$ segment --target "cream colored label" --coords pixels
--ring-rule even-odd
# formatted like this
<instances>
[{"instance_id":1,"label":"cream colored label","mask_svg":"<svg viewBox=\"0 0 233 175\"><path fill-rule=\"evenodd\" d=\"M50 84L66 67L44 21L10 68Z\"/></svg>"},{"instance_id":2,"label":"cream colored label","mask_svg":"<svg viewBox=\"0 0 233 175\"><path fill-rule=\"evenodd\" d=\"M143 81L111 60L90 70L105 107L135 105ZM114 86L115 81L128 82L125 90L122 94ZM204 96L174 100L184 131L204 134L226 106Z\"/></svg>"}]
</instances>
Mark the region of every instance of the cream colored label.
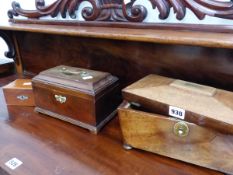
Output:
<instances>
[{"instance_id":1,"label":"cream colored label","mask_svg":"<svg viewBox=\"0 0 233 175\"><path fill-rule=\"evenodd\" d=\"M192 83L180 80L176 80L174 81L169 85L171 86L185 90L192 92L198 93L203 95L212 96L216 93L216 88L211 87L198 84L194 83Z\"/></svg>"},{"instance_id":2,"label":"cream colored label","mask_svg":"<svg viewBox=\"0 0 233 175\"><path fill-rule=\"evenodd\" d=\"M24 85L22 86L28 86L33 84L30 82L26 82L22 84Z\"/></svg>"}]
</instances>

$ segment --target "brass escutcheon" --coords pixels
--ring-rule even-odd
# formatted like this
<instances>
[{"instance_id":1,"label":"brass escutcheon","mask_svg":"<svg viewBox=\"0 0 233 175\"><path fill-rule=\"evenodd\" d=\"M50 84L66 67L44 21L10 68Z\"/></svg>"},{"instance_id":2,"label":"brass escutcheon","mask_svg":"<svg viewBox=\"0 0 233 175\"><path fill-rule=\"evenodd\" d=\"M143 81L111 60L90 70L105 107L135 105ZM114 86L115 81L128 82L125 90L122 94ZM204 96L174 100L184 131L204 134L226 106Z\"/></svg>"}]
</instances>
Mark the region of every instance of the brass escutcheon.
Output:
<instances>
[{"instance_id":1,"label":"brass escutcheon","mask_svg":"<svg viewBox=\"0 0 233 175\"><path fill-rule=\"evenodd\" d=\"M180 137L184 137L188 135L189 133L189 128L187 124L185 122L181 121L179 122L177 122L174 126L173 130L175 135Z\"/></svg>"},{"instance_id":2,"label":"brass escutcheon","mask_svg":"<svg viewBox=\"0 0 233 175\"><path fill-rule=\"evenodd\" d=\"M28 100L28 96L23 95L19 95L18 97L17 95L17 99L21 100L22 101Z\"/></svg>"},{"instance_id":3,"label":"brass escutcheon","mask_svg":"<svg viewBox=\"0 0 233 175\"><path fill-rule=\"evenodd\" d=\"M64 96L58 95L53 96L55 97L56 101L60 102L62 104L66 102L66 97Z\"/></svg>"}]
</instances>

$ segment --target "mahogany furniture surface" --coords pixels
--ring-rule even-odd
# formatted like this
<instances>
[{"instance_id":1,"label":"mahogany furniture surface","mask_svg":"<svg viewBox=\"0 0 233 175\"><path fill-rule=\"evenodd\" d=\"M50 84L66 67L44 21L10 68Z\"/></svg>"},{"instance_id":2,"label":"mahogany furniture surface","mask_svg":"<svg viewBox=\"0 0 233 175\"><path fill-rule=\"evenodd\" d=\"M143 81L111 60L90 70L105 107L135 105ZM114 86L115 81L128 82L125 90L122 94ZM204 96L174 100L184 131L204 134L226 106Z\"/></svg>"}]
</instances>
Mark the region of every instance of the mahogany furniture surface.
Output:
<instances>
[{"instance_id":1,"label":"mahogany furniture surface","mask_svg":"<svg viewBox=\"0 0 233 175\"><path fill-rule=\"evenodd\" d=\"M10 23L6 20L1 21L0 31L7 34L14 45L10 49L16 52L15 62L17 72L21 75L34 75L46 69L60 65L65 65L85 68L108 72L118 77L122 88L143 77L152 73L222 88L229 90L233 90L232 50L233 46L232 26L204 25L157 24L142 23L147 15L147 10L143 5L135 6L133 0L126 4L121 0L88 1L93 7L77 8L81 1L59 0L51 5L45 6L45 0L36 0L37 9L33 11L21 9L17 3L13 3L13 9L8 14L11 19ZM127 152L121 148L122 142L117 119L112 120L97 137L89 134L74 126L50 119L45 119L38 114L34 114L31 108L18 109L12 108L8 114L4 107L0 109L5 119L12 118L7 122L3 119L3 126L7 129L4 131L14 134L3 141L5 153L10 151L5 144L9 145L11 141L17 138L17 145L22 145L22 139L26 140L27 147L21 151L32 150L26 160L33 163L38 168L36 172L47 171L43 174L51 174L61 162L68 162L62 170L72 169L81 174L133 174L137 172L141 174L215 174L215 172L162 157L138 150ZM186 16L186 9L190 9L199 19L204 19L205 15L228 19L232 19L232 2L228 3L209 0L202 1L193 0L189 6L187 0L180 1L154 0L149 2L160 13L159 18L166 19L169 15L175 15L180 20ZM50 15L54 17L60 13L62 17L68 15L74 19L74 10L81 10L85 21L80 22L49 21L34 19L41 16L40 10L45 11L44 16ZM31 18L23 20L16 19L17 14ZM63 132L49 125L62 126ZM38 125L30 124L32 116ZM38 167L38 159L45 164ZM1 79L2 84L7 83L8 79ZM176 8L176 13L172 13L171 8ZM42 155L37 151L43 149L44 151ZM44 166L49 168L38 171ZM203 8L195 8L197 4ZM72 170L68 174L76 174ZM68 161L58 161L63 158ZM26 168L25 172L33 169ZM14 132L15 128L21 131ZM21 150L16 149L20 155ZM51 132L47 132L48 127ZM54 137L54 133L59 137ZM50 157L55 157L52 161ZM58 167L58 172L62 172Z\"/></svg>"},{"instance_id":2,"label":"mahogany furniture surface","mask_svg":"<svg viewBox=\"0 0 233 175\"><path fill-rule=\"evenodd\" d=\"M216 27L210 26L206 26L207 29L212 28L213 30L209 32L201 31L192 31L192 26L193 25L189 26L189 30L179 30L179 24L178 26L178 31L176 27L171 29L167 28L166 24L164 25L155 26L153 29L143 29L130 27L128 28L123 28L116 26L114 26L111 22L109 26L104 26L101 22L93 26L92 23L87 23L83 26L61 25L60 26L58 22L53 25L34 24L16 23L18 24L7 22L9 21L3 21L0 25L0 29L6 31L21 31L37 33L44 33L60 35L76 36L96 38L106 39L123 40L136 41L157 43L172 44L177 44L190 45L211 47L220 48L232 48L233 43L232 38L231 31L227 32L216 32ZM231 28L230 26L226 28Z\"/></svg>"},{"instance_id":3,"label":"mahogany furniture surface","mask_svg":"<svg viewBox=\"0 0 233 175\"><path fill-rule=\"evenodd\" d=\"M15 35L19 45L20 54L23 64L22 64L25 72L31 74L31 73L36 74L43 70L63 64L66 65L91 69L109 72L119 78L123 86L127 85L151 73L163 75L200 83L231 90L233 89L233 82L232 78L233 74L231 54L233 54L231 49L213 48L195 46L159 44L147 42L130 41L102 39L86 37L88 38L73 36L54 35L26 32L16 32Z\"/></svg>"},{"instance_id":4,"label":"mahogany furniture surface","mask_svg":"<svg viewBox=\"0 0 233 175\"><path fill-rule=\"evenodd\" d=\"M188 175L194 175L198 174L202 175L209 174L216 175L221 173L177 161L139 150L135 150L127 151L122 148L122 138L118 122L118 118L113 119L109 124L105 126L98 136L91 134L87 131L73 125L52 118L44 117L45 116L34 112L34 108L30 107L16 107L10 106L7 108L3 98L2 89L0 92L0 127L1 131L0 138L0 166L3 172L11 174L24 175L39 174L43 175L60 174L88 174L92 175L97 174L142 174L149 175L154 174L179 175L183 174ZM14 156L24 163L14 171L3 165ZM2 86L17 78L16 76L5 77L0 79L0 85Z\"/></svg>"},{"instance_id":5,"label":"mahogany furniture surface","mask_svg":"<svg viewBox=\"0 0 233 175\"><path fill-rule=\"evenodd\" d=\"M114 21L129 22L142 22L146 18L148 14L148 10L146 6L141 2L136 5L135 0L123 1L125 0L98 0L94 1L90 0L86 0L92 5L80 8L82 1L76 0L58 0L50 4L45 4L45 0L35 0L36 10L27 10L21 8L19 3L15 1L12 2L12 8L8 12L8 17L12 19L13 18L18 15L30 18L31 19L36 19L45 16L57 17L60 13L62 18L66 18L68 14L72 19L77 18L76 11L81 11L82 16L85 21L109 21L116 22ZM200 20L204 19L205 16L212 16L216 18L232 19L233 2L225 2L210 0L205 0L201 1L197 0L193 0L189 1L185 0L176 0L172 1L168 0L164 0L160 1L156 0L150 0L149 3L152 7L154 9L158 9L159 14L158 17L163 20L167 19L169 16L173 7L174 11L174 14L178 20L182 20L186 15L186 10L188 9ZM153 16L156 14L153 9Z\"/></svg>"},{"instance_id":6,"label":"mahogany furniture surface","mask_svg":"<svg viewBox=\"0 0 233 175\"><path fill-rule=\"evenodd\" d=\"M102 23L93 24L86 22L85 25L75 25L71 26L59 25L55 21L54 25L10 23L4 21L0 27L1 31L10 31L16 46L17 54L16 59L18 63L17 70L20 73L36 74L43 70L62 64L109 72L119 77L123 87L151 73L158 74L204 84L229 90L233 90L232 74L232 61L231 59L233 42L231 31L222 33L214 30L210 32L204 31L192 31L192 27L188 30L170 29L165 26L159 27L154 26L153 28L149 29L127 27L123 28L115 26L115 23L110 23L106 26ZM207 28L215 29L215 27L208 26Z\"/></svg>"}]
</instances>

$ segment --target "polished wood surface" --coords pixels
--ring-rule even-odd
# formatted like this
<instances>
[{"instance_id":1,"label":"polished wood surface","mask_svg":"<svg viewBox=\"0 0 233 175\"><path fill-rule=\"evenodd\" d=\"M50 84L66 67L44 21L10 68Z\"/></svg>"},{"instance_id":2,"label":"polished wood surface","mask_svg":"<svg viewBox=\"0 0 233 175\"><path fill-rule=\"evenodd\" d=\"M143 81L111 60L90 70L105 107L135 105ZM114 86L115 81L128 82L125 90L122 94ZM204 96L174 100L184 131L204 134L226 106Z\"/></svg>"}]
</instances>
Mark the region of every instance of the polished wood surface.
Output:
<instances>
[{"instance_id":1,"label":"polished wood surface","mask_svg":"<svg viewBox=\"0 0 233 175\"><path fill-rule=\"evenodd\" d=\"M5 100L7 105L11 105L28 106L35 106L34 96L31 83L31 79L18 79L14 81L3 87L3 89Z\"/></svg>"},{"instance_id":2,"label":"polished wood surface","mask_svg":"<svg viewBox=\"0 0 233 175\"><path fill-rule=\"evenodd\" d=\"M232 60L233 50L229 49L211 48L193 46L175 45L170 45L151 43L121 41L102 39L86 38L70 36L54 35L23 32L17 32L16 35L20 48L24 70L27 72L36 74L43 70L60 65L67 65L77 67L81 67L96 70L108 72L118 77L123 87L132 83L149 74L158 74L166 76L213 86L230 90L233 90L233 77Z\"/></svg>"},{"instance_id":3,"label":"polished wood surface","mask_svg":"<svg viewBox=\"0 0 233 175\"><path fill-rule=\"evenodd\" d=\"M43 33L61 35L75 36L95 38L110 39L118 40L135 41L147 42L154 43L173 44L186 45L200 46L218 48L232 48L233 42L233 37L231 33L207 32L200 31L178 30L171 29L169 30L166 29L167 27L160 29L154 28L156 29L128 29L116 27L102 27L70 26L50 25L28 24L19 24L9 23L8 21L4 21L0 25L0 30L17 31L21 31L37 33ZM226 26L226 28L232 28L227 26Z\"/></svg>"},{"instance_id":4,"label":"polished wood surface","mask_svg":"<svg viewBox=\"0 0 233 175\"><path fill-rule=\"evenodd\" d=\"M96 71L88 69L67 66L63 65L59 65L59 66L40 72L37 76L33 78L33 82L39 82L52 85L61 87L62 88L69 89L93 96L97 100L100 93L108 86L118 81L118 78L111 75L110 73L106 72Z\"/></svg>"},{"instance_id":5,"label":"polished wood surface","mask_svg":"<svg viewBox=\"0 0 233 175\"><path fill-rule=\"evenodd\" d=\"M67 14L73 19L75 19L80 11L85 21L112 21L110 22L118 21L127 22L125 21L134 22L143 22L148 15L149 8L142 3L134 4L134 1L114 0L103 1L97 0L96 1L86 0L92 5L80 8L82 1L74 0L58 0L53 3L49 5L45 5L45 0L35 0L36 10L27 10L20 7L20 4L14 1L12 4L12 9L8 11L9 18L13 18L16 16L22 16L37 20L41 17L46 16L57 17L60 13L62 18L66 18ZM200 20L204 19L205 16L211 16L217 18L232 19L233 2L217 2L213 0L192 1L188 2L184 0L174 1L165 0L161 1L156 0L152 0L148 3L150 3L153 9L157 8L159 13L158 17L162 20L167 19L170 15L176 15L177 20L182 20L186 15L187 8ZM170 13L173 7L175 13ZM154 14L150 14L152 15L157 14L153 11Z\"/></svg>"},{"instance_id":6,"label":"polished wood surface","mask_svg":"<svg viewBox=\"0 0 233 175\"><path fill-rule=\"evenodd\" d=\"M36 76L32 80L33 90L35 98L36 110L37 111L50 116L58 118L88 129L94 132L98 132L103 125L114 116L114 114L118 106L121 102L120 93L118 78L117 78L106 72L94 71L92 70L70 67L62 65L42 72Z\"/></svg>"},{"instance_id":7,"label":"polished wood surface","mask_svg":"<svg viewBox=\"0 0 233 175\"><path fill-rule=\"evenodd\" d=\"M233 155L232 151L233 147L233 135L227 134L225 135L204 127L201 127L192 123L182 121L172 118L168 118L161 115L143 112L139 110L134 110L129 107L123 107L119 109L119 117L124 140L127 145L130 146L155 153L165 156L191 163L201 166L206 167L223 172L229 174L233 174L233 161L232 159Z\"/></svg>"},{"instance_id":8,"label":"polished wood surface","mask_svg":"<svg viewBox=\"0 0 233 175\"><path fill-rule=\"evenodd\" d=\"M11 82L3 87L3 88L10 89L27 89L32 90L32 84L31 79L16 79L15 81Z\"/></svg>"},{"instance_id":9,"label":"polished wood surface","mask_svg":"<svg viewBox=\"0 0 233 175\"><path fill-rule=\"evenodd\" d=\"M170 78L152 74L145 77L122 90L123 98L127 101L131 103L137 103L143 108L151 112L163 115L169 117L170 106L178 107L185 110L185 114L181 115L185 121L191 122L203 127L207 127L213 129L229 134L233 134L233 92L228 91L185 81Z\"/></svg>"},{"instance_id":10,"label":"polished wood surface","mask_svg":"<svg viewBox=\"0 0 233 175\"><path fill-rule=\"evenodd\" d=\"M7 109L6 105L4 101L2 91L0 91L0 128L1 132L0 137L0 168L12 175L29 175L33 174L40 175L63 174L61 175L84 174L109 174L142 174L149 175L154 174L179 175L183 174L188 175L205 175L210 174L214 175L221 174L213 171L177 161L139 150L135 150L127 151L122 148L123 143L117 117L113 120L96 136L83 129L55 119L46 117L34 112L34 108L30 107L17 107L12 106ZM8 168L3 164L15 156L24 163L14 171ZM3 86L18 77L12 76L0 79L0 85Z\"/></svg>"}]
</instances>

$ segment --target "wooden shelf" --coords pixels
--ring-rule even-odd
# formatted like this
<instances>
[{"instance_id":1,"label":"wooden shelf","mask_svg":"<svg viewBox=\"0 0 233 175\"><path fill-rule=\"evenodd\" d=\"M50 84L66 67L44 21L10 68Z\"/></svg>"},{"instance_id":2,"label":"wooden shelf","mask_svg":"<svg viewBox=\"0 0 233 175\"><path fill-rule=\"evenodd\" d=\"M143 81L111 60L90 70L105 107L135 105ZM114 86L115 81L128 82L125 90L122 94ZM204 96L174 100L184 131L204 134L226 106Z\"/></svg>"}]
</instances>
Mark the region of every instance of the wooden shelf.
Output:
<instances>
[{"instance_id":1,"label":"wooden shelf","mask_svg":"<svg viewBox=\"0 0 233 175\"><path fill-rule=\"evenodd\" d=\"M60 35L64 35L84 37L101 38L106 39L123 40L134 41L147 42L168 44L189 45L194 46L198 46L218 48L233 48L233 35L230 33L208 32L195 31L181 30L154 29L131 29L127 28L105 27L101 27L79 26L70 26L52 25L30 24L18 24L6 22L0 25L0 30L20 31L42 33Z\"/></svg>"}]
</instances>

